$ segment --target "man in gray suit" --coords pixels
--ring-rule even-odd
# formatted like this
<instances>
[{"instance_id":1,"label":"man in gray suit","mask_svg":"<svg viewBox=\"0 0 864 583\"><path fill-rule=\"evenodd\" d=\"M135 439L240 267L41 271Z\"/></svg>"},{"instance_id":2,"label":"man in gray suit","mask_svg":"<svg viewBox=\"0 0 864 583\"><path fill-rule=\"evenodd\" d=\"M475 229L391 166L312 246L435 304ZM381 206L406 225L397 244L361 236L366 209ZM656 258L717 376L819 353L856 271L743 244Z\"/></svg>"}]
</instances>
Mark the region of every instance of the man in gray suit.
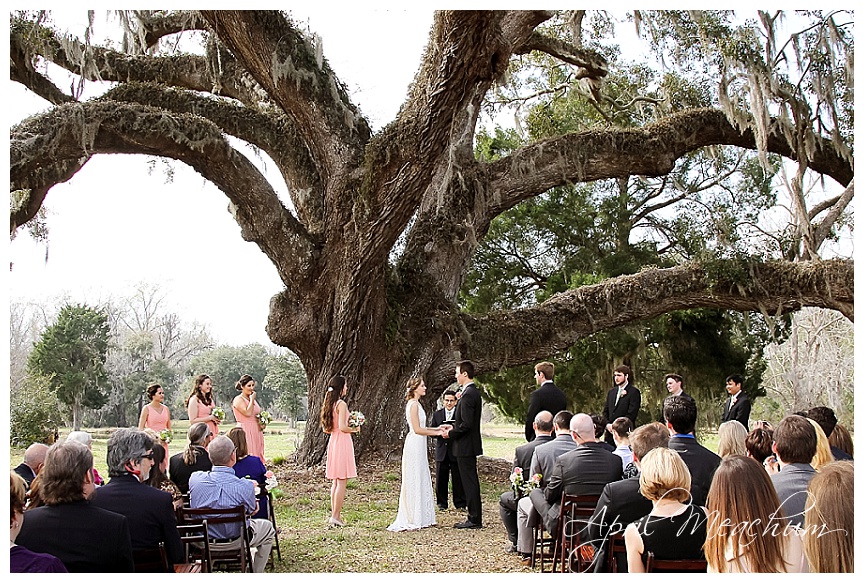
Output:
<instances>
[{"instance_id":1,"label":"man in gray suit","mask_svg":"<svg viewBox=\"0 0 864 583\"><path fill-rule=\"evenodd\" d=\"M553 419L553 425L556 435L555 439L545 444L537 446L532 457L530 474L541 473L540 488L545 487L549 480L555 463L560 455L576 449L578 445L573 439L570 432L570 424L573 417L572 413L568 411L560 411ZM519 500L517 507L517 550L521 555L523 562L529 561L533 545L532 528L541 518L528 496Z\"/></svg>"},{"instance_id":2,"label":"man in gray suit","mask_svg":"<svg viewBox=\"0 0 864 583\"><path fill-rule=\"evenodd\" d=\"M783 418L774 430L774 443L772 448L776 455L779 468L774 474L775 468L770 459L765 461L778 496L784 514L791 525L802 527L804 522L804 512L806 505L808 484L815 474L815 469L809 464L816 452L817 440L816 431L806 418L794 414Z\"/></svg>"},{"instance_id":3,"label":"man in gray suit","mask_svg":"<svg viewBox=\"0 0 864 583\"><path fill-rule=\"evenodd\" d=\"M535 508L543 519L546 529L551 533L557 532L561 498L563 493L578 495L600 495L606 485L622 478L622 465L619 457L605 449L595 436L594 424L591 416L581 413L573 417L570 427L573 439L579 446L574 450L560 456L555 464L547 486L542 490L538 488L530 493L530 498Z\"/></svg>"}]
</instances>

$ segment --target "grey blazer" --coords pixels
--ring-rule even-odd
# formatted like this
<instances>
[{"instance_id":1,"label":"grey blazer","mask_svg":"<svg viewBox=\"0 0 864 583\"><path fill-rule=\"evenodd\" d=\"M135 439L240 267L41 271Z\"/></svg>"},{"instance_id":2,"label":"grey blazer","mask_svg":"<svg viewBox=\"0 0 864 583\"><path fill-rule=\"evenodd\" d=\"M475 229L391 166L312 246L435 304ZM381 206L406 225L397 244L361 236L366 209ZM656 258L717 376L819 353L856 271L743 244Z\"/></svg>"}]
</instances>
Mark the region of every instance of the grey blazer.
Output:
<instances>
[{"instance_id":1,"label":"grey blazer","mask_svg":"<svg viewBox=\"0 0 864 583\"><path fill-rule=\"evenodd\" d=\"M779 473L770 475L776 491L784 514L791 524L797 526L803 526L804 520L804 513L807 497L806 493L810 481L816 473L811 464L792 463L781 468Z\"/></svg>"},{"instance_id":2,"label":"grey blazer","mask_svg":"<svg viewBox=\"0 0 864 583\"><path fill-rule=\"evenodd\" d=\"M551 441L536 447L532 456L531 463L531 475L537 473L541 473L541 487L545 487L551 476L554 465L560 455L576 449L578 445L569 434L558 435Z\"/></svg>"}]
</instances>

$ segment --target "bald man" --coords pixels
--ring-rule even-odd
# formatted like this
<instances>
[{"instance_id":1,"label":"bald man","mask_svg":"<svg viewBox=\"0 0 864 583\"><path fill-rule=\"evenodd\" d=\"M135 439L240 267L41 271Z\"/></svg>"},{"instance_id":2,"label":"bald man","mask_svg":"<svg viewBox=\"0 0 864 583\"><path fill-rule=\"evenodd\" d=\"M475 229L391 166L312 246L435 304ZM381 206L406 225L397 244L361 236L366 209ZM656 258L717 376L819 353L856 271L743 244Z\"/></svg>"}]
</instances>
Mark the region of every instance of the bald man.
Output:
<instances>
[{"instance_id":1,"label":"bald man","mask_svg":"<svg viewBox=\"0 0 864 583\"><path fill-rule=\"evenodd\" d=\"M44 465L46 455L49 448L46 444L40 443L33 443L26 449L24 457L24 461L13 470L26 481L28 490L31 486L32 482L39 473Z\"/></svg>"}]
</instances>

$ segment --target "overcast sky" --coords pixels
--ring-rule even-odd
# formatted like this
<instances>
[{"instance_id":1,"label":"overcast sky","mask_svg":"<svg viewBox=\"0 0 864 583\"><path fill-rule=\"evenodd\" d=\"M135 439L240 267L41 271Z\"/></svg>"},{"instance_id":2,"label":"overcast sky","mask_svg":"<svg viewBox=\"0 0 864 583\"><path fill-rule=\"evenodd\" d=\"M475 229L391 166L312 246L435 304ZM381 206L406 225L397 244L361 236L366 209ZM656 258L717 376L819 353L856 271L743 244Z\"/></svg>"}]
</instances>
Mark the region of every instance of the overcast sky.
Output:
<instances>
[{"instance_id":1,"label":"overcast sky","mask_svg":"<svg viewBox=\"0 0 864 583\"><path fill-rule=\"evenodd\" d=\"M137 282L157 283L166 293L169 305L186 320L206 323L218 342L236 345L270 341L264 331L270 298L283 287L274 267L256 245L242 240L239 227L227 211L228 199L215 187L182 163L172 163L173 180L167 180L166 165L159 161L152 169L145 156L97 155L68 182L51 188L44 205L48 212L49 241L46 249L22 231L9 246L11 301L51 302L59 296L92 303L132 293ZM296 20L309 23L309 29L322 38L324 54L376 131L395 117L420 61L432 21L431 10L400 11L340 10L337 19L330 10L291 12ZM48 103L25 91L19 84L7 82L6 116L10 127L28 115L47 109ZM80 33L86 23L85 9L57 16L69 24L69 31ZM99 12L95 24L97 33L111 26Z\"/></svg>"}]
</instances>

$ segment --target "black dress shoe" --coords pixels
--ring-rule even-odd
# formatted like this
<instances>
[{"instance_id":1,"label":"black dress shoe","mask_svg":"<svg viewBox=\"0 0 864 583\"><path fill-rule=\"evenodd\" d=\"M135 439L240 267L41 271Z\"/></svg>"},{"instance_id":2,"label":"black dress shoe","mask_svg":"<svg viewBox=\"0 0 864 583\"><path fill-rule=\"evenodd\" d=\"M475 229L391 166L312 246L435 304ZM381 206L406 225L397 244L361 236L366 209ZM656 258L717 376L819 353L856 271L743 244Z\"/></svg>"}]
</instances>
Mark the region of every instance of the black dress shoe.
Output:
<instances>
[{"instance_id":1,"label":"black dress shoe","mask_svg":"<svg viewBox=\"0 0 864 583\"><path fill-rule=\"evenodd\" d=\"M458 510L467 510L467 506L463 505L458 505L454 507Z\"/></svg>"},{"instance_id":2,"label":"black dress shoe","mask_svg":"<svg viewBox=\"0 0 864 583\"><path fill-rule=\"evenodd\" d=\"M482 524L477 524L467 520L464 522L454 524L454 528L461 529L478 529L482 528Z\"/></svg>"}]
</instances>

